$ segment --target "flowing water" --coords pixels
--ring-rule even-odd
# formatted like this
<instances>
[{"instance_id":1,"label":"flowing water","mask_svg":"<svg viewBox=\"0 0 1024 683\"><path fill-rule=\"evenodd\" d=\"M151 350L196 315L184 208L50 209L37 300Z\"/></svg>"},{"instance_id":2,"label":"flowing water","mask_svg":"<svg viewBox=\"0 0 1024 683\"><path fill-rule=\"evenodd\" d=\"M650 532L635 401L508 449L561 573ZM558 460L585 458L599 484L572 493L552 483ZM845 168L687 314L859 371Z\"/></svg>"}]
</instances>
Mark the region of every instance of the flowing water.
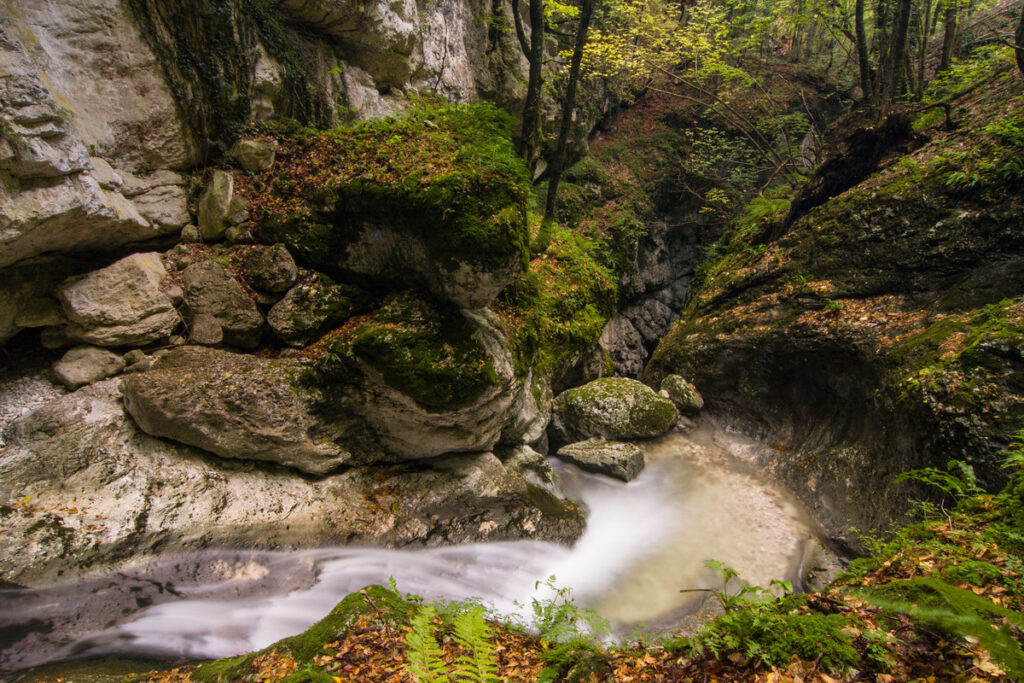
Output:
<instances>
[{"instance_id":1,"label":"flowing water","mask_svg":"<svg viewBox=\"0 0 1024 683\"><path fill-rule=\"evenodd\" d=\"M565 487L589 507L586 532L573 548L532 541L479 544L442 548L395 550L349 546L290 552L235 552L220 550L166 558L80 583L29 590L0 590L0 672L61 659L117 654L191 659L221 657L257 649L301 631L325 615L342 597L371 583L385 583L393 576L400 590L427 597L480 598L506 613L524 613L532 598L551 596L543 581L554 575L556 585L573 589L576 602L602 613L623 635L641 624L652 629L674 628L699 609L707 594L680 590L721 586L721 578L704 565L711 558L735 568L746 582L764 585L778 578L800 585L818 536L814 525L788 492L759 478L749 465L749 454L757 445L735 439L708 425L684 435L679 433L645 444L646 469L629 485L556 464Z\"/></svg>"}]
</instances>

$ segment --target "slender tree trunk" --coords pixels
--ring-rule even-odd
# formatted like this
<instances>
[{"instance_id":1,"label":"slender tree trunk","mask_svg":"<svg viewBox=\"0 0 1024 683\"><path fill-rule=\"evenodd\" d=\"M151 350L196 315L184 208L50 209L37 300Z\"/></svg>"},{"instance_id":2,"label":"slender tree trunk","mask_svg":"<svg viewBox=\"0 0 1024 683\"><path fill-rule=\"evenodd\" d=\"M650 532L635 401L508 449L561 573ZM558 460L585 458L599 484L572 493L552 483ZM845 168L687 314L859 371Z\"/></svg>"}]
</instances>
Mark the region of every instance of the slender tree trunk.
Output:
<instances>
[{"instance_id":1,"label":"slender tree trunk","mask_svg":"<svg viewBox=\"0 0 1024 683\"><path fill-rule=\"evenodd\" d=\"M528 87L523 110L521 132L516 150L526 161L532 175L535 166L538 152L541 123L541 100L543 81L544 36L545 32L544 19L544 0L530 0L529 6L531 29L528 57L529 65ZM520 26L517 30L521 44L526 43ZM519 2L516 0L513 10L515 12Z\"/></svg>"},{"instance_id":2,"label":"slender tree trunk","mask_svg":"<svg viewBox=\"0 0 1024 683\"><path fill-rule=\"evenodd\" d=\"M861 84L865 100L873 100L874 87L864 21L864 8L865 0L856 0L855 7L855 26L856 44Z\"/></svg>"},{"instance_id":3,"label":"slender tree trunk","mask_svg":"<svg viewBox=\"0 0 1024 683\"><path fill-rule=\"evenodd\" d=\"M932 4L932 0L925 0L924 5L924 13L923 18L920 24L917 64L917 78L915 84L915 98L920 99L923 95L923 91L925 86L927 53L929 38L929 25L931 24Z\"/></svg>"},{"instance_id":4,"label":"slender tree trunk","mask_svg":"<svg viewBox=\"0 0 1024 683\"><path fill-rule=\"evenodd\" d=\"M909 30L909 22L912 5L912 0L899 0L888 50L885 56L886 64L883 78L879 78L879 103L888 104L895 100L900 93L905 73L905 63L907 39Z\"/></svg>"},{"instance_id":5,"label":"slender tree trunk","mask_svg":"<svg viewBox=\"0 0 1024 683\"><path fill-rule=\"evenodd\" d=\"M532 250L536 253L543 253L549 245L552 225L557 207L557 194L561 176L564 169L569 136L571 129L577 89L580 77L582 59L589 27L593 13L595 0L584 0L581 7L565 97L562 108L559 135L551 162L551 169L542 223Z\"/></svg>"},{"instance_id":6,"label":"slender tree trunk","mask_svg":"<svg viewBox=\"0 0 1024 683\"><path fill-rule=\"evenodd\" d=\"M946 7L944 25L944 35L942 51L940 63L938 70L940 72L947 70L951 63L955 44L958 25L958 10L959 0L946 0Z\"/></svg>"},{"instance_id":7,"label":"slender tree trunk","mask_svg":"<svg viewBox=\"0 0 1024 683\"><path fill-rule=\"evenodd\" d=\"M1022 74L1024 74L1024 7L1021 8L1021 15L1015 33L1015 54L1018 67Z\"/></svg>"}]
</instances>

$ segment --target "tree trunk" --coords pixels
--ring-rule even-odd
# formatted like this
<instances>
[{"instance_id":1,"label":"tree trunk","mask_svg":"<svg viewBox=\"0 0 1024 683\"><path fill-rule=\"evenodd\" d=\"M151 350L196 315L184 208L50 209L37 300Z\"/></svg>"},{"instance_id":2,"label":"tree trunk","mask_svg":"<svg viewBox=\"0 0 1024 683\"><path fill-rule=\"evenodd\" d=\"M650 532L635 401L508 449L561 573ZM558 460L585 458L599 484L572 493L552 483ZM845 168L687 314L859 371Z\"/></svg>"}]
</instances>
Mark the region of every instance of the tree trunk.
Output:
<instances>
[{"instance_id":1,"label":"tree trunk","mask_svg":"<svg viewBox=\"0 0 1024 683\"><path fill-rule=\"evenodd\" d=\"M1015 54L1018 67L1022 74L1024 74L1024 7L1021 8L1021 15L1017 27L1015 35Z\"/></svg>"},{"instance_id":2,"label":"tree trunk","mask_svg":"<svg viewBox=\"0 0 1024 683\"><path fill-rule=\"evenodd\" d=\"M958 10L959 0L946 0L947 5L946 8L944 26L944 37L941 58L938 70L940 72L947 70L951 63L955 44L958 25Z\"/></svg>"},{"instance_id":3,"label":"tree trunk","mask_svg":"<svg viewBox=\"0 0 1024 683\"><path fill-rule=\"evenodd\" d=\"M528 58L529 66L528 87L523 110L521 132L516 150L526 162L531 174L536 164L541 124L541 99L543 82L544 40L545 27L544 22L544 0L530 0L529 5L531 29Z\"/></svg>"},{"instance_id":4,"label":"tree trunk","mask_svg":"<svg viewBox=\"0 0 1024 683\"><path fill-rule=\"evenodd\" d=\"M927 51L929 39L929 26L931 22L932 8L932 0L925 0L923 18L920 24L917 65L917 76L915 84L915 95L916 99L921 99L925 86L926 73Z\"/></svg>"},{"instance_id":5,"label":"tree trunk","mask_svg":"<svg viewBox=\"0 0 1024 683\"><path fill-rule=\"evenodd\" d=\"M561 175L564 169L569 136L572 124L572 118L575 107L576 92L580 78L581 64L590 22L593 14L594 0L584 0L581 7L565 97L562 108L559 135L554 153L551 161L550 176L544 214L539 232L532 249L536 253L543 253L550 243L551 229L557 207L557 194Z\"/></svg>"},{"instance_id":6,"label":"tree trunk","mask_svg":"<svg viewBox=\"0 0 1024 683\"><path fill-rule=\"evenodd\" d=\"M855 25L856 43L861 84L865 100L873 99L874 86L873 82L864 21L864 8L865 0L856 0L855 9Z\"/></svg>"},{"instance_id":7,"label":"tree trunk","mask_svg":"<svg viewBox=\"0 0 1024 683\"><path fill-rule=\"evenodd\" d=\"M907 41L912 4L912 0L899 0L896 13L895 20L885 60L884 78L879 78L879 104L887 104L893 102L900 93L905 73L905 62Z\"/></svg>"}]
</instances>

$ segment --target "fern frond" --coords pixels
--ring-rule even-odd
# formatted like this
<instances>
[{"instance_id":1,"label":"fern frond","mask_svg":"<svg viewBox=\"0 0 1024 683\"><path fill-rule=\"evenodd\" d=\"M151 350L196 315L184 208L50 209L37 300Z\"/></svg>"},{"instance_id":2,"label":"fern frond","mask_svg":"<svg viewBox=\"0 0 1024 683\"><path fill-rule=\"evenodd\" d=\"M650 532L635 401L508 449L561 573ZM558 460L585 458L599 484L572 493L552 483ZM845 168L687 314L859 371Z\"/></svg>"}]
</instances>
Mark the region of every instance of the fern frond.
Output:
<instances>
[{"instance_id":1,"label":"fern frond","mask_svg":"<svg viewBox=\"0 0 1024 683\"><path fill-rule=\"evenodd\" d=\"M454 623L454 639L462 647L464 654L457 659L457 680L469 683L495 683L499 681L496 653L493 645L489 640L494 634L484 618L484 607L478 606L456 616Z\"/></svg>"},{"instance_id":2,"label":"fern frond","mask_svg":"<svg viewBox=\"0 0 1024 683\"><path fill-rule=\"evenodd\" d=\"M449 683L443 658L443 653L434 636L433 620L436 615L436 609L431 605L423 605L410 622L412 629L406 636L405 641L408 647L406 670L417 683Z\"/></svg>"}]
</instances>

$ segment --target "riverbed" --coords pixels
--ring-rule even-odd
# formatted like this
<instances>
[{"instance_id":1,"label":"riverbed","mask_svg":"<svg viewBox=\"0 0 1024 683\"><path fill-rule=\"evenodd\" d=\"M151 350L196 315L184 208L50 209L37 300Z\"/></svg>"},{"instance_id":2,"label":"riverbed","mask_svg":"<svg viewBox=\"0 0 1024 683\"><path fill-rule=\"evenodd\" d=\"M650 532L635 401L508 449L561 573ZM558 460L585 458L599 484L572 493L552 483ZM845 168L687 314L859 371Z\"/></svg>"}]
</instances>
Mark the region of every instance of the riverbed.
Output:
<instances>
[{"instance_id":1,"label":"riverbed","mask_svg":"<svg viewBox=\"0 0 1024 683\"><path fill-rule=\"evenodd\" d=\"M547 582L572 589L576 603L591 608L610 620L621 638L640 629L664 632L686 625L695 613L714 607L708 593L693 589L722 588L722 577L704 564L713 559L734 568L745 582L766 586L773 580L788 581L801 589L814 574L829 576L838 560L822 548L820 531L791 493L759 476L751 464L760 445L727 433L708 419L695 428L643 443L647 465L638 478L627 484L552 461L565 488L588 508L586 532L573 548L531 541L396 550L347 546L284 552L214 550L161 558L74 583L39 588L0 591L0 671L10 671L54 661L120 655L178 661L222 657L258 649L302 631L327 614L342 597L369 584L395 582L399 590L430 598L480 598L500 612L528 618L531 600L552 597Z\"/></svg>"}]
</instances>

